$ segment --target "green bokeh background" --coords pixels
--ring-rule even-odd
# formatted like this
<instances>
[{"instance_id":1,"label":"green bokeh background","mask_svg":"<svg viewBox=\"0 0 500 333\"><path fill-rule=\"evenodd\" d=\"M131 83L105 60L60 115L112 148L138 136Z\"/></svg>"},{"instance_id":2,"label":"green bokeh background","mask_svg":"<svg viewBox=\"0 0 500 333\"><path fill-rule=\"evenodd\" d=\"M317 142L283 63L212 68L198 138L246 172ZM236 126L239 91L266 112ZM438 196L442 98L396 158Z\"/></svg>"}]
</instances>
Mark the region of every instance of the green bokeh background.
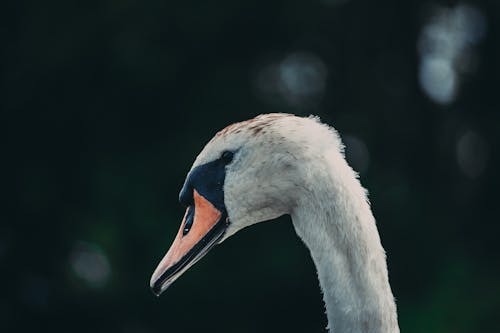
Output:
<instances>
[{"instance_id":1,"label":"green bokeh background","mask_svg":"<svg viewBox=\"0 0 500 333\"><path fill-rule=\"evenodd\" d=\"M159 298L153 296L148 287L150 275L172 240L184 211L176 200L183 180L196 155L216 131L233 122L270 112L289 112L301 115L315 114L338 129L342 136L351 135L365 143L370 159L361 176L362 183L367 187L388 259L391 282L397 301L402 332L499 332L500 297L498 171L500 59L500 2L494 1L468 2L482 12L487 22L484 38L474 47L477 56L475 70L462 78L456 98L446 105L436 103L424 93L419 82L419 54L416 43L434 5L453 7L459 2L384 1L158 1L108 0L104 1L5 1L0 12L0 91L2 154L2 203L0 231L0 281L3 288L0 298L0 332L324 332L326 320L314 266L306 249L296 237L288 216L245 230L212 251ZM296 53L315 55L325 66L326 79L323 95L293 104L282 97L265 95L255 84L261 69ZM485 168L472 178L462 171L457 160L457 140L470 129L482 136L486 151ZM90 269L98 259L108 270L103 278L94 283L75 270L75 255L87 252Z\"/></svg>"}]
</instances>

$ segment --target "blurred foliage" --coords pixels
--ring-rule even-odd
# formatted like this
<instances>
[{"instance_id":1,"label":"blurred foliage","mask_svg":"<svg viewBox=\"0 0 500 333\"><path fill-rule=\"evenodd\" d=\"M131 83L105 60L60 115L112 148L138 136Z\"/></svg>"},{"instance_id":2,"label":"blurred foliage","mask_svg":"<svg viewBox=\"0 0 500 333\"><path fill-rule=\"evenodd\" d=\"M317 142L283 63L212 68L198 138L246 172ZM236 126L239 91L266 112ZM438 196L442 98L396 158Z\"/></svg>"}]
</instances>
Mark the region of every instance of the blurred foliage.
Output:
<instances>
[{"instance_id":1,"label":"blurred foliage","mask_svg":"<svg viewBox=\"0 0 500 333\"><path fill-rule=\"evenodd\" d=\"M1 284L5 287L0 300L0 332L252 332L261 331L324 332L326 320L314 267L305 248L296 237L288 216L242 232L215 249L158 299L148 289L150 275L173 238L183 212L177 201L178 191L195 156L216 131L229 124L268 112L290 112L301 115L315 114L364 145L370 157L360 178L368 190L388 259L392 287L397 299L402 332L500 332L497 318L500 303L497 190L499 186L497 145L499 141L500 5L496 0L471 2L484 16L487 24L484 38L476 47L476 66L461 80L459 92L451 103L437 104L419 86L417 42L433 6L455 7L456 1L246 1L188 2L144 1L25 1L5 1L0 12L1 59L0 92L3 182L0 239ZM464 173L457 159L457 143L468 130L480 135L485 165L475 174ZM296 61L311 61L302 77L315 89L287 80L292 99L276 86L260 88L259 83L272 81L272 64L292 64ZM325 82L313 81L318 70Z\"/></svg>"}]
</instances>

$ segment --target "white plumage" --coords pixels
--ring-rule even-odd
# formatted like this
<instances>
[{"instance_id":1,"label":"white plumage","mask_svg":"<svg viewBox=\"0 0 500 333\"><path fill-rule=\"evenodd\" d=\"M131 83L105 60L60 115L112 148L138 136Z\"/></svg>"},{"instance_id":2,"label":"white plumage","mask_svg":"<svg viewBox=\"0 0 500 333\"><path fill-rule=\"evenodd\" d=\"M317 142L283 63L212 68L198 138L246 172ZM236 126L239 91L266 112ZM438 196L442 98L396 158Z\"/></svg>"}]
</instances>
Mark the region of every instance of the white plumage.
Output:
<instances>
[{"instance_id":1,"label":"white plumage","mask_svg":"<svg viewBox=\"0 0 500 333\"><path fill-rule=\"evenodd\" d=\"M217 159L224 150L236 151L233 162L226 166L226 175L224 185L224 199L230 221L222 241L243 228L259 222L271 220L284 214L291 215L295 231L309 249L317 270L325 304L330 331L341 333L360 332L383 333L399 333L396 307L389 283L385 255L365 191L354 172L345 160L341 140L334 129L321 123L316 117L303 118L285 114L268 114L230 126L218 133L205 147L196 159L192 168Z\"/></svg>"}]
</instances>

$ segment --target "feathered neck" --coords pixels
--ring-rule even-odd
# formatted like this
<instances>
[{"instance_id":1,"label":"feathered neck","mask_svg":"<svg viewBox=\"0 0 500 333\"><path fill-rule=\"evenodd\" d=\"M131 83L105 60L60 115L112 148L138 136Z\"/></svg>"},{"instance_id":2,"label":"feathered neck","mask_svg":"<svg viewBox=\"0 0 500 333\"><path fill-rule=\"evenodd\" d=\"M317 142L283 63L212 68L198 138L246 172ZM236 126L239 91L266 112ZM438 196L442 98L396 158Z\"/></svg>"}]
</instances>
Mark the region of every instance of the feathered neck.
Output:
<instances>
[{"instance_id":1,"label":"feathered neck","mask_svg":"<svg viewBox=\"0 0 500 333\"><path fill-rule=\"evenodd\" d=\"M389 285L385 254L365 192L352 169L348 166L342 154L334 149L322 155L323 160L303 164L303 182L298 194L299 199L291 215L296 232L309 249L316 266L326 308L330 331L340 333L360 332L381 333L394 333L399 332L395 302Z\"/></svg>"}]
</instances>

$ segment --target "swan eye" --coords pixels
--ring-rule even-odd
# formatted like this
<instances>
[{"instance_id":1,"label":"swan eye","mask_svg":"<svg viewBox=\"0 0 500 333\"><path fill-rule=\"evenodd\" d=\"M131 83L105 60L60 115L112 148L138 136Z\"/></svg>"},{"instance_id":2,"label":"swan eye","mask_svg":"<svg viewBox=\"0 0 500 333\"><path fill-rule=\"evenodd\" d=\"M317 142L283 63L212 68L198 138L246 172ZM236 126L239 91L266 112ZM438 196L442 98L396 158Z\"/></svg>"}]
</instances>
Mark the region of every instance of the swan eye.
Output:
<instances>
[{"instance_id":1,"label":"swan eye","mask_svg":"<svg viewBox=\"0 0 500 333\"><path fill-rule=\"evenodd\" d=\"M234 157L234 153L231 151L227 151L227 150L223 152L221 156L221 159L225 165L230 164L232 161Z\"/></svg>"}]
</instances>

